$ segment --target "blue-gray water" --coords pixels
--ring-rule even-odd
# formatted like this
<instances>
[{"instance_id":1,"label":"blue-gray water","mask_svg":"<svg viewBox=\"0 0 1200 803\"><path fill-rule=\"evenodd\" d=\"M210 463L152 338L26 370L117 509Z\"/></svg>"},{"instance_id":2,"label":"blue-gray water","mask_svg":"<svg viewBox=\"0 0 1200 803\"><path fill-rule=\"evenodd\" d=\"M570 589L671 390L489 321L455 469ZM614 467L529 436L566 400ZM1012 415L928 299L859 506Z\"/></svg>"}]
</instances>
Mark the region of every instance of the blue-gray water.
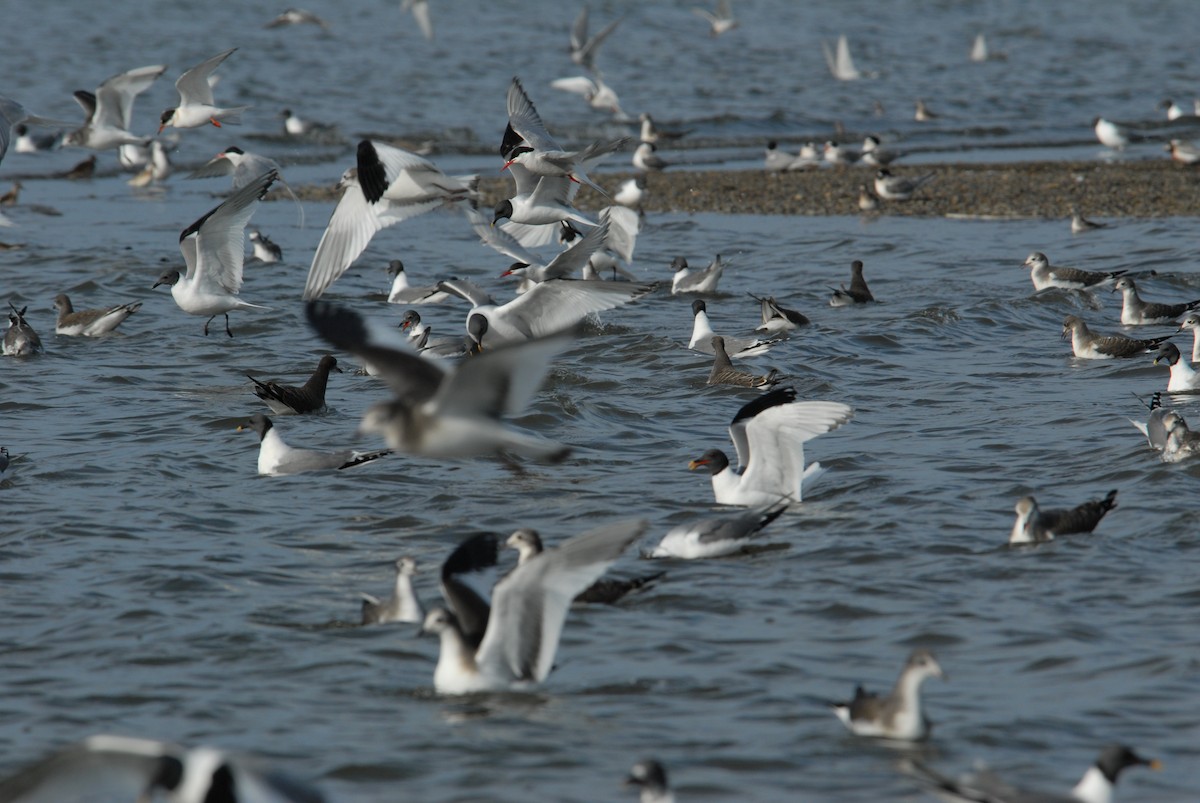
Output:
<instances>
[{"instance_id":1,"label":"blue-gray water","mask_svg":"<svg viewBox=\"0 0 1200 803\"><path fill-rule=\"evenodd\" d=\"M719 250L731 265L710 311L718 330L745 334L758 313L747 292L774 294L815 321L760 362L789 372L804 397L846 400L858 417L806 450L832 469L801 508L770 528L765 542L786 547L748 558L652 565L627 556L615 573L669 572L655 589L620 606L573 612L552 675L541 693L442 700L430 692L437 645L404 627L355 628L358 591L385 592L395 556L410 553L426 568L418 588L432 602L436 566L465 532L535 525L552 542L622 515L650 519L649 547L671 526L712 510L710 483L685 463L709 447L728 448L725 426L747 395L703 386L709 365L683 348L691 323L687 301L660 293L611 314L560 359L522 426L576 447L568 462L516 476L491 461L446 463L395 456L352 473L256 478L254 435L233 428L260 407L244 373L302 381L325 348L302 322L299 289L332 204L309 203L303 231L291 203L262 204L252 222L286 249L282 266L249 266L243 296L272 310L231 315L235 339L210 335L151 284L164 265L178 264L177 233L215 204L224 182L170 179L163 192L133 192L105 152L99 178L84 183L30 179L0 238L26 247L0 254L3 290L44 336L46 355L0 363L1 441L17 458L3 487L0 774L91 732L118 732L253 751L318 782L334 800L631 800L618 781L639 757L663 759L683 799L919 800L917 788L894 769L903 752L849 737L824 705L863 684L886 689L912 646L931 646L951 679L925 686L935 737L917 755L950 771L977 760L1065 790L1106 742L1123 741L1167 762L1164 773L1129 772L1124 800L1191 800L1200 777L1196 465L1163 465L1125 419L1145 414L1133 396L1165 388L1167 371L1144 361L1077 363L1057 335L1067 312L1115 330L1115 296L1034 295L1021 262L1032 249L1090 269L1157 269L1143 289L1155 299L1200 297L1195 220L1116 221L1110 230L1073 238L1061 221L983 222L651 215L639 242L635 270L662 280L677 253L701 263ZM647 110L720 143L714 158L751 166L765 138L824 139L837 120L951 157L980 131L999 146L986 158L1094 157L1090 119L1155 120L1161 96L1191 102L1198 21L1190 4L735 3L743 27L713 42L686 3L593 5L593 27L629 12L600 59L628 112ZM217 97L256 105L243 127L187 131L175 159L194 166L232 142L280 158L292 183L336 181L362 132L430 135L490 149L504 124L503 89L519 73L550 126L584 132L609 126L546 82L573 72L564 52L573 5L434 3L436 42L424 43L392 2L306 4L333 22L333 33L258 27L280 9L268 4L53 4L7 8L0 38L1 91L41 114L74 117L70 92L137 65L169 62L168 76L234 44ZM401 312L378 301L388 258L402 258L417 279L469 274L497 289L504 262L479 246L460 217L443 212L384 231L329 295L381 319ZM1067 506L1119 487L1119 507L1090 535L1022 551L1004 548L1016 498L1033 491L1045 506ZM375 379L349 374L332 377L327 415L278 420L289 441L313 445L351 444L361 410L388 394ZM141 298L146 305L111 338L55 338L51 298L65 290L81 308ZM275 136L281 107L342 126L344 145L300 145ZM817 43L845 32L872 81L838 85L828 77ZM879 305L831 310L824 302L860 257ZM0 177L51 173L87 155L66 150L38 157L8 153ZM134 129L148 132L175 95L165 78L138 100ZM456 170L496 171L491 156L439 152L435 160ZM1009 60L972 66L965 56L978 30ZM909 121L916 95L946 114L932 130ZM427 312L439 334L461 331L462 307ZM1132 158L1160 158L1157 146L1141 146Z\"/></svg>"}]
</instances>

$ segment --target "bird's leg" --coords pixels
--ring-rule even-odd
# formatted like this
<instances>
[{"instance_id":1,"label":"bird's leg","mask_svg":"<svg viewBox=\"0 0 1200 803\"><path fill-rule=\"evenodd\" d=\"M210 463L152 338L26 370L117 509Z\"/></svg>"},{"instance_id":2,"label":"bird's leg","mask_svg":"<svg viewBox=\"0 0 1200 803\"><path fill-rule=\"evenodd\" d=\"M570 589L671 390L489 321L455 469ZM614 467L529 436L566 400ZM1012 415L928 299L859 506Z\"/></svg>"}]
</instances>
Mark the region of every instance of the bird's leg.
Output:
<instances>
[{"instance_id":1,"label":"bird's leg","mask_svg":"<svg viewBox=\"0 0 1200 803\"><path fill-rule=\"evenodd\" d=\"M225 326L227 335L231 338L233 337L231 330L230 330L228 314L226 312L224 316L225 320Z\"/></svg>"},{"instance_id":2,"label":"bird's leg","mask_svg":"<svg viewBox=\"0 0 1200 803\"><path fill-rule=\"evenodd\" d=\"M210 117L210 121L213 126L220 128L223 125L214 117Z\"/></svg>"},{"instance_id":3,"label":"bird's leg","mask_svg":"<svg viewBox=\"0 0 1200 803\"><path fill-rule=\"evenodd\" d=\"M209 333L208 329L211 322L216 316L214 315L207 320L204 326L204 334L206 337Z\"/></svg>"}]
</instances>

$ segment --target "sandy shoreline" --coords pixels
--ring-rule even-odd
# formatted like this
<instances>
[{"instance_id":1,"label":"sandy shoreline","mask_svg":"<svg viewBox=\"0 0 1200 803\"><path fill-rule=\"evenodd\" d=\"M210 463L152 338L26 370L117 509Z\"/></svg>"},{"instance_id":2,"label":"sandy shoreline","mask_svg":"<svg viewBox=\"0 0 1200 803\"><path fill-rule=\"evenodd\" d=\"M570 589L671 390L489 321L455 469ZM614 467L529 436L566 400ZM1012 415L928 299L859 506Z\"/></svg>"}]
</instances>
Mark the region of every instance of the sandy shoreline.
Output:
<instances>
[{"instance_id":1,"label":"sandy shoreline","mask_svg":"<svg viewBox=\"0 0 1200 803\"><path fill-rule=\"evenodd\" d=\"M908 202L881 202L878 215L957 216L985 218L1069 218L1073 204L1089 217L1135 217L1200 216L1200 169L1181 166L1165 159L1122 163L1082 162L1050 162L897 166L891 170L895 175L914 176L932 172L936 177ZM647 197L644 206L647 212L703 212L823 216L862 214L858 206L859 186L871 184L874 171L866 166L785 173L758 171L669 171L649 176ZM485 204L494 204L512 186L506 178L485 177L480 186ZM333 199L337 194L330 187L310 186L297 189L302 198ZM607 202L598 194L584 187L577 206L593 210ZM598 183L612 191L632 173L594 175Z\"/></svg>"}]
</instances>

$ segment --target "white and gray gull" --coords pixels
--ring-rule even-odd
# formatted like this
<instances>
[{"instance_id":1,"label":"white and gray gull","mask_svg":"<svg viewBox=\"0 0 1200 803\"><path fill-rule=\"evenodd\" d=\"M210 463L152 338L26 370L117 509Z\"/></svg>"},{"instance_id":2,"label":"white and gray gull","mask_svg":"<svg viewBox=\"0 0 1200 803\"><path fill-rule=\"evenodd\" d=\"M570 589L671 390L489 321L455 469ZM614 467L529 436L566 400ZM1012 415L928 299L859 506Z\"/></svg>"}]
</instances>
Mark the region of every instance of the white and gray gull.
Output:
<instances>
[{"instance_id":1,"label":"white and gray gull","mask_svg":"<svg viewBox=\"0 0 1200 803\"><path fill-rule=\"evenodd\" d=\"M963 803L1112 803L1115 799L1115 786L1123 770L1136 766L1146 766L1154 770L1160 769L1161 763L1157 760L1144 758L1125 745L1110 745L1103 750L1078 783L1067 793L1047 792L1016 787L1001 779L989 770L981 769L956 779L949 778L913 759L908 762L912 775L941 800Z\"/></svg>"},{"instance_id":2,"label":"white and gray gull","mask_svg":"<svg viewBox=\"0 0 1200 803\"><path fill-rule=\"evenodd\" d=\"M19 311L10 301L9 327L4 334L2 342L2 353L6 356L30 356L42 352L43 348L40 338L36 332L27 322L24 317L27 307L22 307Z\"/></svg>"},{"instance_id":3,"label":"white and gray gull","mask_svg":"<svg viewBox=\"0 0 1200 803\"><path fill-rule=\"evenodd\" d=\"M844 403L828 401L797 401L795 389L783 388L769 392L740 408L729 426L729 435L734 444L739 464L736 471L723 451L711 449L689 463L689 469L708 467L716 503L752 507L766 507L782 500L802 501L802 484L815 478L820 469L819 462L804 466L804 443L820 435L838 428L853 417L853 409Z\"/></svg>"},{"instance_id":4,"label":"white and gray gull","mask_svg":"<svg viewBox=\"0 0 1200 803\"><path fill-rule=\"evenodd\" d=\"M575 596L572 603L603 604L613 604L629 594L643 589L663 576L666 572L656 572L652 574L629 578L600 578ZM545 551L540 534L532 528L522 528L513 532L505 543L518 552L518 565L521 565Z\"/></svg>"},{"instance_id":5,"label":"white and gray gull","mask_svg":"<svg viewBox=\"0 0 1200 803\"><path fill-rule=\"evenodd\" d=\"M76 91L73 96L85 112L87 119L82 127L67 134L63 139L63 146L75 146L98 150L119 148L124 145L145 146L150 138L133 134L129 129L132 119L132 108L137 95L149 88L166 69L166 65L151 65L138 68L113 76L102 83L94 94L83 90Z\"/></svg>"},{"instance_id":6,"label":"white and gray gull","mask_svg":"<svg viewBox=\"0 0 1200 803\"><path fill-rule=\"evenodd\" d=\"M760 303L761 326L756 327L755 331L767 334L779 334L810 324L810 320L804 315L798 311L781 306L774 297L758 297L751 293L750 296Z\"/></svg>"},{"instance_id":7,"label":"white and gray gull","mask_svg":"<svg viewBox=\"0 0 1200 803\"><path fill-rule=\"evenodd\" d=\"M861 685L856 688L854 697L850 702L832 704L835 714L849 730L857 735L899 740L921 740L928 736L932 726L922 710L920 691L922 683L929 677L945 678L943 671L931 652L926 649L916 649L910 655L891 692L886 697L866 692Z\"/></svg>"},{"instance_id":8,"label":"white and gray gull","mask_svg":"<svg viewBox=\"0 0 1200 803\"><path fill-rule=\"evenodd\" d=\"M265 765L261 760L209 747L188 748L162 741L111 735L93 735L37 762L0 781L0 803L20 803L37 800L52 800L63 803L116 799L147 801L164 798L173 803L323 803L325 796L311 785Z\"/></svg>"},{"instance_id":9,"label":"white and gray gull","mask_svg":"<svg viewBox=\"0 0 1200 803\"><path fill-rule=\"evenodd\" d=\"M671 529L649 553L650 558L698 559L722 557L743 552L763 529L785 511L789 505L787 501L781 501L771 506L730 516L706 519L677 526Z\"/></svg>"},{"instance_id":10,"label":"white and gray gull","mask_svg":"<svg viewBox=\"0 0 1200 803\"><path fill-rule=\"evenodd\" d=\"M1163 408L1161 400L1162 392L1154 392L1148 405L1144 403L1148 411L1147 420L1143 422L1129 419L1130 423L1146 437L1149 446L1160 451L1165 447L1168 435L1164 420L1166 415L1171 411L1167 408Z\"/></svg>"},{"instance_id":11,"label":"white and gray gull","mask_svg":"<svg viewBox=\"0 0 1200 803\"><path fill-rule=\"evenodd\" d=\"M1071 340L1073 353L1076 358L1085 359L1100 359L1129 358L1153 351L1162 343L1170 339L1171 335L1147 339L1135 339L1120 335L1098 335L1093 333L1083 320L1074 315L1069 315L1064 319L1062 338Z\"/></svg>"},{"instance_id":12,"label":"white and gray gull","mask_svg":"<svg viewBox=\"0 0 1200 803\"><path fill-rule=\"evenodd\" d=\"M1116 499L1118 491L1113 489L1102 499L1088 501L1070 509L1041 510L1033 496L1022 497L1015 505L1016 519L1007 542L1011 545L1049 542L1057 536L1092 532L1108 512L1117 506Z\"/></svg>"},{"instance_id":13,"label":"white and gray gull","mask_svg":"<svg viewBox=\"0 0 1200 803\"><path fill-rule=\"evenodd\" d=\"M711 294L716 293L718 283L724 271L724 265L718 253L708 267L701 271L692 272L684 256L676 256L669 267L674 273L671 291L673 295L684 294Z\"/></svg>"},{"instance_id":14,"label":"white and gray gull","mask_svg":"<svg viewBox=\"0 0 1200 803\"><path fill-rule=\"evenodd\" d=\"M88 309L75 311L69 297L64 293L59 293L54 300L54 306L57 311L56 334L71 336L98 336L113 331L129 316L142 307L141 301L127 303L107 308Z\"/></svg>"},{"instance_id":15,"label":"white and gray gull","mask_svg":"<svg viewBox=\"0 0 1200 803\"><path fill-rule=\"evenodd\" d=\"M564 623L574 597L602 575L645 530L645 521L625 521L591 530L528 558L503 577L494 587L490 604L474 593L447 595L452 611L440 607L428 611L422 629L440 636L440 654L434 674L434 689L441 694L464 694L488 691L526 688L544 681L552 669ZM474 626L464 626L464 620L474 621ZM448 587L443 573L443 591Z\"/></svg>"},{"instance_id":16,"label":"white and gray gull","mask_svg":"<svg viewBox=\"0 0 1200 803\"><path fill-rule=\"evenodd\" d=\"M387 600L382 600L369 594L361 593L361 624L404 623L419 623L423 621L424 612L413 587L412 578L417 572L416 562L410 557L404 556L394 562L396 573L392 594Z\"/></svg>"},{"instance_id":17,"label":"white and gray gull","mask_svg":"<svg viewBox=\"0 0 1200 803\"><path fill-rule=\"evenodd\" d=\"M692 302L693 327L688 346L691 350L710 355L715 355L715 348L712 343L712 338L717 335L712 328L707 311L707 305L705 301L698 299ZM780 340L776 339L770 340L754 338L723 337L723 342L726 352L733 358L745 358L764 354Z\"/></svg>"},{"instance_id":18,"label":"white and gray gull","mask_svg":"<svg viewBox=\"0 0 1200 803\"><path fill-rule=\"evenodd\" d=\"M261 414L256 414L238 427L238 431L250 429L260 436L260 446L257 467L258 474L265 476L281 476L321 470L338 470L354 467L390 454L390 450L360 451L350 449L329 451L292 447L282 439L270 418Z\"/></svg>"},{"instance_id":19,"label":"white and gray gull","mask_svg":"<svg viewBox=\"0 0 1200 803\"><path fill-rule=\"evenodd\" d=\"M1128 276L1122 276L1116 280L1111 292L1122 292L1123 300L1120 321L1123 325L1171 324L1182 315L1200 307L1200 299L1171 304L1143 301L1140 297L1134 280Z\"/></svg>"},{"instance_id":20,"label":"white and gray gull","mask_svg":"<svg viewBox=\"0 0 1200 803\"><path fill-rule=\"evenodd\" d=\"M1031 279L1037 292L1051 287L1065 289L1086 290L1101 286L1113 281L1128 271L1124 270L1108 272L1093 272L1072 267L1052 266L1044 253L1032 252L1024 262L1023 267L1031 268Z\"/></svg>"}]
</instances>

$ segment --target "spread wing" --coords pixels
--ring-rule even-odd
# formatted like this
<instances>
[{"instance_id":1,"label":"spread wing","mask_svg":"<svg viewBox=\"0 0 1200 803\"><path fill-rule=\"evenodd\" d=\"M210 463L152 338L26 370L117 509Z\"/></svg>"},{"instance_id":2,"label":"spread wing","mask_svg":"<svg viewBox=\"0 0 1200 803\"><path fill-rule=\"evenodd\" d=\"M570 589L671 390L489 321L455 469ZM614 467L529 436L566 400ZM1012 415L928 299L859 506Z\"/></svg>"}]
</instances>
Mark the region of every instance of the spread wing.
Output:
<instances>
[{"instance_id":1,"label":"spread wing","mask_svg":"<svg viewBox=\"0 0 1200 803\"><path fill-rule=\"evenodd\" d=\"M100 85L96 93L96 106L98 114L93 123L100 125L129 130L134 100L136 96L151 86L166 70L166 65L150 65L122 73L110 78Z\"/></svg>"},{"instance_id":2,"label":"spread wing","mask_svg":"<svg viewBox=\"0 0 1200 803\"><path fill-rule=\"evenodd\" d=\"M197 282L221 287L229 293L236 294L242 285L245 244L244 230L259 203L277 177L276 171L269 171L234 193L227 200L182 232L180 244L190 274Z\"/></svg>"},{"instance_id":3,"label":"spread wing","mask_svg":"<svg viewBox=\"0 0 1200 803\"><path fill-rule=\"evenodd\" d=\"M493 316L502 316L507 323L529 336L536 337L557 332L581 322L588 314L614 308L639 298L654 289L655 285L563 279L555 279L539 283L532 289L497 309Z\"/></svg>"},{"instance_id":4,"label":"spread wing","mask_svg":"<svg viewBox=\"0 0 1200 803\"><path fill-rule=\"evenodd\" d=\"M181 104L195 104L214 105L214 98L211 86L208 78L222 62L238 48L233 48L210 58L185 72L176 80L176 87L181 97Z\"/></svg>"},{"instance_id":5,"label":"spread wing","mask_svg":"<svg viewBox=\"0 0 1200 803\"><path fill-rule=\"evenodd\" d=\"M542 151L558 151L562 149L550 134L518 79L514 77L507 93L507 110L511 127L534 149Z\"/></svg>"}]
</instances>

